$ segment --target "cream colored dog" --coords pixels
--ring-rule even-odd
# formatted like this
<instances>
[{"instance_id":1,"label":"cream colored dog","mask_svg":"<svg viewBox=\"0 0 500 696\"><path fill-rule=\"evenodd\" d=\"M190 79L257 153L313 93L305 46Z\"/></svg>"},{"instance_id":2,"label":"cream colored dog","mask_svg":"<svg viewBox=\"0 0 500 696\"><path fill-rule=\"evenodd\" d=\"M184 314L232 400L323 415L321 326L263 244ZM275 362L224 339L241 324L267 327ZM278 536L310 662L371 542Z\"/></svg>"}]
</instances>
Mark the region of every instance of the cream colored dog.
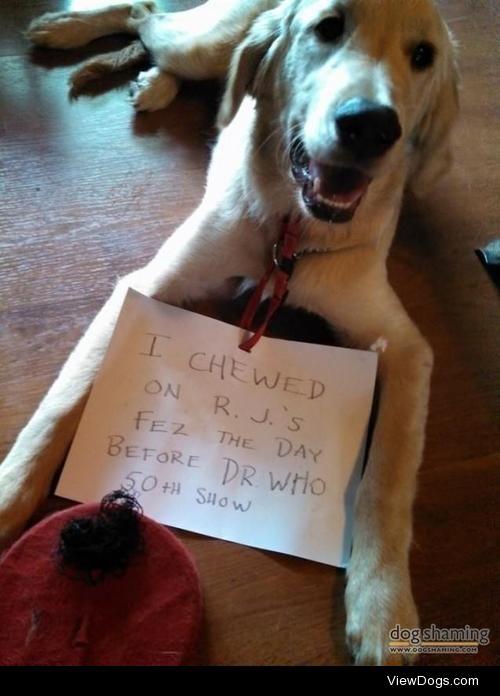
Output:
<instances>
[{"instance_id":1,"label":"cream colored dog","mask_svg":"<svg viewBox=\"0 0 500 696\"><path fill-rule=\"evenodd\" d=\"M175 95L181 78L229 77L219 117L222 130L210 164L206 192L197 210L172 234L149 265L123 278L66 363L51 389L18 439L0 469L0 534L4 542L20 531L45 496L76 429L90 387L107 346L119 310L128 287L173 304L207 295L226 278L239 276L258 281L268 265L282 218L292 215L300 220L300 252L291 281L288 302L319 314L341 330L353 347L379 349L380 404L367 467L357 496L353 550L346 591L347 639L357 663L377 664L402 660L388 651L389 630L397 624L407 628L419 625L411 590L408 564L416 475L422 455L433 354L388 283L385 262L398 219L404 187L421 193L440 177L449 163L448 134L457 110L454 57L449 34L431 0L213 0L200 8L176 14L157 14L152 3L127 4L92 12L47 14L31 24L28 37L37 44L69 49L105 34L126 31L141 37L115 65L123 64L147 48L157 66L140 77L133 96L138 109L163 108ZM107 59L100 57L80 70L75 82L100 72Z\"/></svg>"}]
</instances>

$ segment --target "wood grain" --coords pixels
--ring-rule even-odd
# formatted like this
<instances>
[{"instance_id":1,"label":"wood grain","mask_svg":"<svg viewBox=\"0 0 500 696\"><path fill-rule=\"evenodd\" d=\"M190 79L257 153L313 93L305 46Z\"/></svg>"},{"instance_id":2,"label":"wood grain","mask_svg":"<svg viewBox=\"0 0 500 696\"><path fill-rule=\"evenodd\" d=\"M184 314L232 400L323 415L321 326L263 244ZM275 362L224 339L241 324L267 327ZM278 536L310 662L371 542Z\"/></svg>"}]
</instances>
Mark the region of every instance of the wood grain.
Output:
<instances>
[{"instance_id":1,"label":"wood grain","mask_svg":"<svg viewBox=\"0 0 500 696\"><path fill-rule=\"evenodd\" d=\"M124 86L69 103L66 80L72 67L88 54L120 45L120 39L106 40L76 52L31 51L21 34L30 19L41 12L66 8L72 3L47 0L2 0L0 16L0 455L4 455L54 378L63 361L113 286L116 277L142 264L195 206L201 195L210 146L217 91L213 86L189 85L170 109L156 114L134 116ZM499 293L475 257L473 249L500 235L498 200L500 169L499 11L495 3L478 0L444 0L440 3L461 45L462 117L455 134L456 163L453 172L427 201L406 205L390 264L390 275L404 303L434 347L436 358L425 460L420 477L411 572L423 625L490 627L493 641L476 656L425 656L423 665L498 664L500 651L499 550L500 436L500 364ZM187 533L179 533L198 562L206 598L206 621L202 661L217 665L344 664L349 660L343 645L343 573L320 565ZM52 497L41 514L65 504ZM296 335L296 322L284 319L290 334ZM170 2L170 8L194 4Z\"/></svg>"}]
</instances>

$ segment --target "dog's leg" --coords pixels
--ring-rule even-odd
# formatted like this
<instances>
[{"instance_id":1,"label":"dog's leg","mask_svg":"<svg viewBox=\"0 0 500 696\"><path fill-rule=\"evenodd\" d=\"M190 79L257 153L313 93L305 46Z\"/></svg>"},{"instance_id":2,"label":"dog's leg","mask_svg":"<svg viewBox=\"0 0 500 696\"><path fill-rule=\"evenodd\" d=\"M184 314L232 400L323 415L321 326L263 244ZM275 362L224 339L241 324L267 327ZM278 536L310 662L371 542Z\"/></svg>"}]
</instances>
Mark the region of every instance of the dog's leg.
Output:
<instances>
[{"instance_id":1,"label":"dog's leg","mask_svg":"<svg viewBox=\"0 0 500 696\"><path fill-rule=\"evenodd\" d=\"M131 83L130 92L133 105L137 111L146 111L150 112L162 109L168 106L177 94L180 84L179 80L173 75L162 71L156 66L146 71L140 72L136 80Z\"/></svg>"},{"instance_id":2,"label":"dog's leg","mask_svg":"<svg viewBox=\"0 0 500 696\"><path fill-rule=\"evenodd\" d=\"M122 49L97 55L83 63L79 68L72 72L68 80L70 87L70 97L75 98L82 94L90 83L97 79L101 79L113 74L148 62L150 55L139 40L135 40Z\"/></svg>"},{"instance_id":3,"label":"dog's leg","mask_svg":"<svg viewBox=\"0 0 500 696\"><path fill-rule=\"evenodd\" d=\"M190 10L180 12L158 13L153 2L137 2L96 10L73 12L48 13L32 21L25 35L35 44L43 47L64 49L82 46L97 38L114 33L128 33L139 36L140 41L122 50L92 58L70 76L71 96L75 97L83 91L89 82L104 75L133 66L147 55L160 70L141 74L137 84L132 85L134 107L139 111L154 111L165 107L174 99L179 87L179 79L215 79L225 77L233 49L244 35L254 18L261 12L276 4L279 0L211 0Z\"/></svg>"},{"instance_id":4,"label":"dog's leg","mask_svg":"<svg viewBox=\"0 0 500 696\"><path fill-rule=\"evenodd\" d=\"M193 80L225 78L233 49L245 35L254 19L261 13L277 4L280 0L210 0L205 3L184 12L154 14L137 23L137 31L141 40L153 56L154 62L162 70L173 74L180 78Z\"/></svg>"},{"instance_id":5,"label":"dog's leg","mask_svg":"<svg viewBox=\"0 0 500 696\"><path fill-rule=\"evenodd\" d=\"M37 18L31 22L26 32L27 38L36 45L48 48L66 49L80 47L100 37L117 33L126 33L137 34L136 25L137 20L156 11L155 3L151 1L127 3L95 10L75 12L61 12L47 13Z\"/></svg>"},{"instance_id":6,"label":"dog's leg","mask_svg":"<svg viewBox=\"0 0 500 696\"><path fill-rule=\"evenodd\" d=\"M241 252L249 236L244 223L231 221L212 208L206 209L203 205L169 238L153 260L144 268L123 278L69 358L57 379L30 421L21 433L0 468L0 544L6 542L20 531L47 493L53 476L64 457L75 431L91 385L105 352L127 289L131 287L147 295L176 304L205 295L229 276L253 274L249 261L251 254Z\"/></svg>"},{"instance_id":7,"label":"dog's leg","mask_svg":"<svg viewBox=\"0 0 500 696\"><path fill-rule=\"evenodd\" d=\"M397 624L406 628L418 628L418 616L412 596L408 564L412 530L412 507L416 486L416 476L422 455L433 357L429 347L407 315L393 291L387 284L383 271L367 273L365 279L349 272L339 282L338 288L332 288L331 270L326 263L325 278L321 279L321 271L313 276L317 288L330 287L332 291L306 300L305 306L327 318L334 326L344 330L355 347L367 349L371 346L379 350L379 377L380 396L378 414L367 464L356 500L352 559L349 564L346 594L347 624L347 638L357 664L401 663L412 659L389 654L389 633ZM295 281L300 284L300 266Z\"/></svg>"},{"instance_id":8,"label":"dog's leg","mask_svg":"<svg viewBox=\"0 0 500 696\"><path fill-rule=\"evenodd\" d=\"M47 13L33 20L26 31L27 38L36 45L48 48L68 49L82 46L97 38L116 33L127 33L138 35L161 69L189 79L209 79L225 76L232 50L245 34L252 22L258 14L278 4L279 0L210 0L187 11L159 13L153 1L127 3L95 10Z\"/></svg>"}]
</instances>

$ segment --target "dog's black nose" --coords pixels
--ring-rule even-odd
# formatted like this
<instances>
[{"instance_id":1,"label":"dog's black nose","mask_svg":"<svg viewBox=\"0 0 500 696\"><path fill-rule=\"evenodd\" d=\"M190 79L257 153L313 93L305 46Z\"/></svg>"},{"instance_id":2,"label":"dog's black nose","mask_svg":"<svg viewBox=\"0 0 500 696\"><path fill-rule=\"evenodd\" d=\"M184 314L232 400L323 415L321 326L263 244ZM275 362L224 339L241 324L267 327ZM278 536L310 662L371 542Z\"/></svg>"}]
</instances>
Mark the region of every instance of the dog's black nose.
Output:
<instances>
[{"instance_id":1,"label":"dog's black nose","mask_svg":"<svg viewBox=\"0 0 500 696\"><path fill-rule=\"evenodd\" d=\"M394 109L365 99L353 98L340 105L335 112L335 121L338 135L341 145L348 150L358 159L379 157L392 147L401 136L402 132L398 116Z\"/></svg>"}]
</instances>

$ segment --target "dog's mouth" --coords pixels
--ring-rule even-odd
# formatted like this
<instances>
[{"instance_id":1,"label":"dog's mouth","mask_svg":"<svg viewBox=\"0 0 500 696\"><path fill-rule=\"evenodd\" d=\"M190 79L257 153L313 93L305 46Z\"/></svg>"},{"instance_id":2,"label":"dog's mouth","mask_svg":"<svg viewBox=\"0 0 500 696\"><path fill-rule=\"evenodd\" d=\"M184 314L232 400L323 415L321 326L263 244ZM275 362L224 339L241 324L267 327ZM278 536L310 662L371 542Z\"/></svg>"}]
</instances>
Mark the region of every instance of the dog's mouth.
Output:
<instances>
[{"instance_id":1,"label":"dog's mouth","mask_svg":"<svg viewBox=\"0 0 500 696\"><path fill-rule=\"evenodd\" d=\"M302 185L302 196L305 206L314 217L331 223L344 223L352 219L372 180L367 174L358 169L348 167L327 165L319 162L309 157L303 143L299 140L293 146L290 153L293 175L297 183Z\"/></svg>"}]
</instances>

